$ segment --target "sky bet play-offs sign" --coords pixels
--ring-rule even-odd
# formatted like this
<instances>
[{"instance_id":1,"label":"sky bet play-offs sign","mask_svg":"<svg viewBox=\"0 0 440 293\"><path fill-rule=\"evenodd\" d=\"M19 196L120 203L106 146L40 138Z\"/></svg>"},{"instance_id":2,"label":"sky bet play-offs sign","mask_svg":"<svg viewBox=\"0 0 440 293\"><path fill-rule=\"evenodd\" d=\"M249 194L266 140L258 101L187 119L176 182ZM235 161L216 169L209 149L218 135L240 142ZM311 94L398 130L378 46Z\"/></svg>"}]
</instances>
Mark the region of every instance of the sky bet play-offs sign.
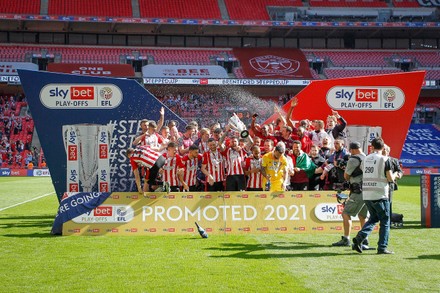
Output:
<instances>
[{"instance_id":1,"label":"sky bet play-offs sign","mask_svg":"<svg viewBox=\"0 0 440 293\"><path fill-rule=\"evenodd\" d=\"M349 127L355 127L359 129L378 128L382 129L381 135L385 141L391 148L391 155L399 159L411 121L424 79L425 71L400 73L322 80L315 80L296 95L298 102L293 112L294 119L298 121L304 119L325 121L327 116L331 114L331 109L336 110L346 120ZM286 112L290 109L291 100L281 108ZM272 116L266 122L271 122L277 118Z\"/></svg>"},{"instance_id":2,"label":"sky bet play-offs sign","mask_svg":"<svg viewBox=\"0 0 440 293\"><path fill-rule=\"evenodd\" d=\"M401 108L405 101L405 96L402 90L396 87L362 87L348 86L344 87L338 86L330 89L328 92L326 97L328 105L335 110L345 110L349 109L354 110L379 110L394 111Z\"/></svg>"},{"instance_id":3,"label":"sky bet play-offs sign","mask_svg":"<svg viewBox=\"0 0 440 293\"><path fill-rule=\"evenodd\" d=\"M40 94L40 98L43 105L51 109L79 109L92 108L99 109L116 108L122 101L122 93L118 86L110 84L80 84L74 85L50 84L43 87Z\"/></svg>"},{"instance_id":4,"label":"sky bet play-offs sign","mask_svg":"<svg viewBox=\"0 0 440 293\"><path fill-rule=\"evenodd\" d=\"M140 131L140 120L145 119L157 121L160 117L159 111L163 105L165 109L165 120L176 120L181 131L185 129L186 123L166 107L135 80L101 77L75 75L24 70L18 70L24 91L26 95L39 137L46 159L58 198L61 199L64 192L69 191L66 185L75 186L69 183L78 183L79 191L84 191L84 185L91 186L92 193L102 189L100 185L108 180L101 177L110 175L108 191L132 191L136 189L133 176L129 162L125 156L125 150L132 145L134 139ZM67 156L68 150L77 147L75 159L71 156ZM104 144L107 148L101 148ZM101 142L104 137L105 143Z\"/></svg>"}]
</instances>

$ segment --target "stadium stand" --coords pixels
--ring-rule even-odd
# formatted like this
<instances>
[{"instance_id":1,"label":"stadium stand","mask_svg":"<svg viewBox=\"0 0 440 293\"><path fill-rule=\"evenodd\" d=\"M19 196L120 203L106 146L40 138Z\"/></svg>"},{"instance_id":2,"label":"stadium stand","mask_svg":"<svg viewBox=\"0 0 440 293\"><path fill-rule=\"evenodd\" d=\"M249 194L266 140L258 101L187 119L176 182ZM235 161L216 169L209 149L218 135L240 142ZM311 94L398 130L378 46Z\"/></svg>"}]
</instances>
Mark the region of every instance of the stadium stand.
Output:
<instances>
[{"instance_id":1,"label":"stadium stand","mask_svg":"<svg viewBox=\"0 0 440 293\"><path fill-rule=\"evenodd\" d=\"M420 7L420 5L417 0L392 0L393 5L394 7L405 8L410 8L415 7L413 8Z\"/></svg>"},{"instance_id":2,"label":"stadium stand","mask_svg":"<svg viewBox=\"0 0 440 293\"><path fill-rule=\"evenodd\" d=\"M333 66L338 67L344 67L348 66L351 67L355 66L370 67L388 67L393 66L391 59L396 55L396 51L391 50L387 51L380 51L368 50L364 51L356 50L357 51L349 50L302 50L307 54L311 54L318 58L322 58L328 62Z\"/></svg>"},{"instance_id":3,"label":"stadium stand","mask_svg":"<svg viewBox=\"0 0 440 293\"><path fill-rule=\"evenodd\" d=\"M61 46L34 46L28 45L18 46L0 45L0 60L12 62L24 62L26 53L38 53L45 51L49 54L60 54L62 63L67 63L118 64L120 60L120 55L132 55L135 50L139 55L147 57L151 56L153 61L157 64L187 64L202 65L211 63L211 57L226 55L232 55L232 49L190 49L186 48L178 49L147 48L107 47L99 47L71 46L67 47Z\"/></svg>"},{"instance_id":4,"label":"stadium stand","mask_svg":"<svg viewBox=\"0 0 440 293\"><path fill-rule=\"evenodd\" d=\"M230 19L237 20L270 20L269 15L267 11L267 6L295 6L293 7L303 6L302 1L300 0L242 0L238 1L232 0L224 0L229 14Z\"/></svg>"},{"instance_id":5,"label":"stadium stand","mask_svg":"<svg viewBox=\"0 0 440 293\"><path fill-rule=\"evenodd\" d=\"M34 123L32 119L27 113L27 104L23 95L0 95L0 152L0 167L10 167L15 168L26 167L28 155L31 151L30 149L34 128Z\"/></svg>"},{"instance_id":6,"label":"stadium stand","mask_svg":"<svg viewBox=\"0 0 440 293\"><path fill-rule=\"evenodd\" d=\"M380 74L388 74L402 72L401 70L395 69L349 69L331 68L328 68L324 69L324 75L328 78L341 78L357 76L366 76Z\"/></svg>"},{"instance_id":7,"label":"stadium stand","mask_svg":"<svg viewBox=\"0 0 440 293\"><path fill-rule=\"evenodd\" d=\"M385 1L377 0L310 0L309 2L311 7L370 7L388 7L387 3Z\"/></svg>"},{"instance_id":8,"label":"stadium stand","mask_svg":"<svg viewBox=\"0 0 440 293\"><path fill-rule=\"evenodd\" d=\"M161 18L186 18L209 19L221 19L221 15L217 0L205 0L201 1L197 0L139 0L139 8L141 17L152 18L158 17Z\"/></svg>"},{"instance_id":9,"label":"stadium stand","mask_svg":"<svg viewBox=\"0 0 440 293\"><path fill-rule=\"evenodd\" d=\"M431 70L426 70L426 74L425 79L430 80L440 80L440 68L436 69L435 71L435 69Z\"/></svg>"},{"instance_id":10,"label":"stadium stand","mask_svg":"<svg viewBox=\"0 0 440 293\"><path fill-rule=\"evenodd\" d=\"M113 17L117 16L124 17L133 17L132 9L131 0L120 0L116 1L110 0L77 0L73 1L59 0L49 0L48 11L48 15L56 15L79 16L108 16Z\"/></svg>"},{"instance_id":11,"label":"stadium stand","mask_svg":"<svg viewBox=\"0 0 440 293\"><path fill-rule=\"evenodd\" d=\"M416 62L418 66L425 67L440 67L440 52L437 50L429 50L421 51L410 50L406 51L396 51L397 54L401 56L401 58L413 58Z\"/></svg>"},{"instance_id":12,"label":"stadium stand","mask_svg":"<svg viewBox=\"0 0 440 293\"><path fill-rule=\"evenodd\" d=\"M1 1L0 2L0 12L3 13L30 14L40 14L40 0L3 0Z\"/></svg>"}]
</instances>

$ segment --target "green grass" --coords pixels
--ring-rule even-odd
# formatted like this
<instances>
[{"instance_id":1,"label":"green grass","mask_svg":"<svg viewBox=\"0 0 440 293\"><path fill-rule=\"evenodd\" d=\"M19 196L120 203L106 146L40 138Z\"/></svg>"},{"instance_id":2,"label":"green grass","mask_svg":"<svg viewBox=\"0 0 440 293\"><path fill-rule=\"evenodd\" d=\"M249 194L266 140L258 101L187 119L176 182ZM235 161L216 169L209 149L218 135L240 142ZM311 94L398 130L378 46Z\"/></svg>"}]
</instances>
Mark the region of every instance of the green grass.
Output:
<instances>
[{"instance_id":1,"label":"green grass","mask_svg":"<svg viewBox=\"0 0 440 293\"><path fill-rule=\"evenodd\" d=\"M213 236L207 239L183 236L127 237L56 237L49 234L58 204L56 197L52 195L0 212L0 277L1 283L0 292L402 292L438 292L440 287L440 275L438 271L440 264L440 234L438 229L424 229L420 227L420 197L418 177L405 177L400 184L400 190L395 193L394 210L405 215L405 228L391 230L390 249L397 251L395 255L377 255L372 252L357 254L349 248L338 248L328 246L341 236L333 234L315 235L271 235ZM53 188L48 178L0 178L0 209L18 202L53 192ZM377 241L377 233L370 237L372 242Z\"/></svg>"}]
</instances>

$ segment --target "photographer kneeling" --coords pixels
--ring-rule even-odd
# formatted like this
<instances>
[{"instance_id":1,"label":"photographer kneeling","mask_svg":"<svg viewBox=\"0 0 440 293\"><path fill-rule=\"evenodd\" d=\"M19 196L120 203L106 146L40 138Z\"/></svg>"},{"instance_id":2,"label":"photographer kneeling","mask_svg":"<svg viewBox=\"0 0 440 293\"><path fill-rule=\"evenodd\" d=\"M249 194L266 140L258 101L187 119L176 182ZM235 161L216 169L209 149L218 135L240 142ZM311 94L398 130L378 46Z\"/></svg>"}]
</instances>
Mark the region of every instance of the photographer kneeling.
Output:
<instances>
[{"instance_id":1,"label":"photographer kneeling","mask_svg":"<svg viewBox=\"0 0 440 293\"><path fill-rule=\"evenodd\" d=\"M364 224L367 216L367 209L364 203L362 195L362 173L361 164L366 156L362 151L360 143L356 142L349 143L349 150L351 154L347 162L344 174L345 180L349 181L350 187L350 193L349 198L345 201L344 208L342 215L343 219L344 234L341 238L341 240L332 244L332 246L351 246L350 235L352 224L351 217L355 217L357 215L359 217L361 228ZM364 240L365 249L368 249L368 239Z\"/></svg>"}]
</instances>

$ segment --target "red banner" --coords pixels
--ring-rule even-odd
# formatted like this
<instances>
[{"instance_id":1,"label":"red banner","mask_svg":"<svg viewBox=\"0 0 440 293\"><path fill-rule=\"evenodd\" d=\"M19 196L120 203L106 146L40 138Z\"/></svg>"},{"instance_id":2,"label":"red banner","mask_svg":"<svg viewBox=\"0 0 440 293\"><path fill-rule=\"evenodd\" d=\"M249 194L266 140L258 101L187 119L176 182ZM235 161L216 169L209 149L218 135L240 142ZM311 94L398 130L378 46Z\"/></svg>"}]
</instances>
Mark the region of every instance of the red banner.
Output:
<instances>
[{"instance_id":1,"label":"red banner","mask_svg":"<svg viewBox=\"0 0 440 293\"><path fill-rule=\"evenodd\" d=\"M47 71L52 72L58 72L63 73L85 75L98 76L111 77L109 76L118 77L134 77L135 73L133 67L128 64L75 64L53 63L49 63Z\"/></svg>"},{"instance_id":2,"label":"red banner","mask_svg":"<svg viewBox=\"0 0 440 293\"><path fill-rule=\"evenodd\" d=\"M312 78L308 63L305 56L301 50L297 49L276 49L272 48L268 49L256 48L234 48L233 51L234 55L239 59L242 67L247 78L267 78L271 79L276 78L286 79L299 78Z\"/></svg>"},{"instance_id":3,"label":"red banner","mask_svg":"<svg viewBox=\"0 0 440 293\"><path fill-rule=\"evenodd\" d=\"M366 129L380 129L379 134L391 148L391 156L400 157L404 142L408 131L415 106L417 102L425 75L424 71L411 72L371 76L335 79L314 81L297 94L298 104L295 108L291 119L298 121L304 119L326 121L327 116L331 114L331 109L336 110L347 122L347 127L351 126ZM281 108L287 113L291 104L291 100ZM278 116L275 114L266 121L266 123L273 121Z\"/></svg>"}]
</instances>

